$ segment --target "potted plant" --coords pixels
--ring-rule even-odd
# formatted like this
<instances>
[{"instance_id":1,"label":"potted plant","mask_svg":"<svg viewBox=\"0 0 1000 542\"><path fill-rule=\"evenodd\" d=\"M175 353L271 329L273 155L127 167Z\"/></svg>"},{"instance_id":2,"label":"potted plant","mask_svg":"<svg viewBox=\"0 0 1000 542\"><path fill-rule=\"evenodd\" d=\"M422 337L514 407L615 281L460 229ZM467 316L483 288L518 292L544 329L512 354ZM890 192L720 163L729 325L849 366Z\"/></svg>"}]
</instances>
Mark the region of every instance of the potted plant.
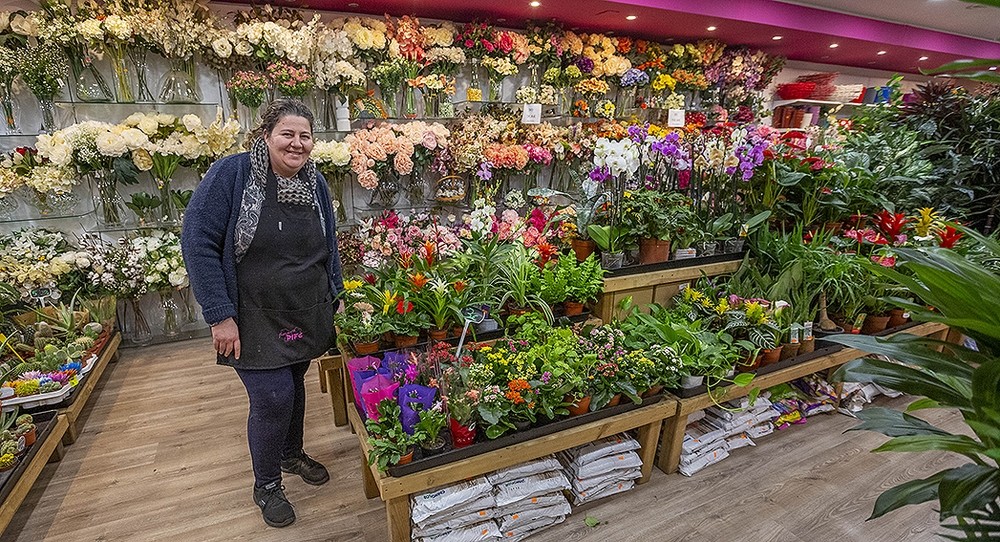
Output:
<instances>
[{"instance_id":1,"label":"potted plant","mask_svg":"<svg viewBox=\"0 0 1000 542\"><path fill-rule=\"evenodd\" d=\"M693 211L689 209L685 212L679 214L677 222L677 231L674 237L674 255L675 259L687 259L697 257L697 250L691 246L702 238L697 222L697 218Z\"/></svg>"},{"instance_id":2,"label":"potted plant","mask_svg":"<svg viewBox=\"0 0 1000 542\"><path fill-rule=\"evenodd\" d=\"M440 276L433 279L426 279L420 287L414 301L424 314L429 316L431 327L429 334L431 340L442 341L447 337L450 324L457 319L459 313L454 301L456 295L462 292L456 292L456 285Z\"/></svg>"},{"instance_id":3,"label":"potted plant","mask_svg":"<svg viewBox=\"0 0 1000 542\"><path fill-rule=\"evenodd\" d=\"M622 199L622 223L639 242L639 264L647 264L667 261L670 253L671 238L676 233L679 208L689 206L689 200L680 193L674 192L665 193L655 190L642 190L626 193Z\"/></svg>"},{"instance_id":4,"label":"potted plant","mask_svg":"<svg viewBox=\"0 0 1000 542\"><path fill-rule=\"evenodd\" d=\"M17 461L16 456L12 453L4 453L0 455L0 472L7 471L13 469L17 465Z\"/></svg>"},{"instance_id":5,"label":"potted plant","mask_svg":"<svg viewBox=\"0 0 1000 542\"><path fill-rule=\"evenodd\" d=\"M664 387L675 388L680 384L682 360L671 347L659 344L652 344L645 353L652 362L650 369L652 375L650 388L641 396L646 397L657 395Z\"/></svg>"},{"instance_id":6,"label":"potted plant","mask_svg":"<svg viewBox=\"0 0 1000 542\"><path fill-rule=\"evenodd\" d=\"M425 457L440 454L445 448L446 442L441 433L448 423L448 417L445 413L441 401L437 401L430 409L421 410L419 413L419 421L414 425L415 433L421 435L420 445Z\"/></svg>"},{"instance_id":7,"label":"potted plant","mask_svg":"<svg viewBox=\"0 0 1000 542\"><path fill-rule=\"evenodd\" d=\"M33 422L33 417L29 414L22 414L16 418L14 425L15 429L13 433L17 437L24 436L25 440L25 446L31 446L36 441L36 427Z\"/></svg>"},{"instance_id":8,"label":"potted plant","mask_svg":"<svg viewBox=\"0 0 1000 542\"><path fill-rule=\"evenodd\" d=\"M558 260L548 262L535 277L538 283L535 288L539 293L539 297L551 307L567 302L569 291L569 283L575 264L575 259L565 257Z\"/></svg>"},{"instance_id":9,"label":"potted plant","mask_svg":"<svg viewBox=\"0 0 1000 542\"><path fill-rule=\"evenodd\" d=\"M399 296L395 306L389 310L387 315L389 320L388 328L395 333L395 348L404 348L416 345L421 331L429 327L429 320L426 314L417 311L414 303L410 301L404 296Z\"/></svg>"},{"instance_id":10,"label":"potted plant","mask_svg":"<svg viewBox=\"0 0 1000 542\"><path fill-rule=\"evenodd\" d=\"M585 304L596 302L603 290L605 270L599 265L595 257L591 256L575 265L571 262L567 262L566 266L572 266L568 287L566 306L566 315L581 314ZM559 264L562 265L562 258Z\"/></svg>"},{"instance_id":11,"label":"potted plant","mask_svg":"<svg viewBox=\"0 0 1000 542\"><path fill-rule=\"evenodd\" d=\"M886 283L876 280L870 283L870 289L868 294L864 295L863 299L866 315L860 331L861 334L870 335L880 332L886 329L890 320L889 305L886 299Z\"/></svg>"},{"instance_id":12,"label":"potted plant","mask_svg":"<svg viewBox=\"0 0 1000 542\"><path fill-rule=\"evenodd\" d=\"M394 399L389 398L381 401L377 406L379 417L377 421L370 419L365 422L365 427L369 435L367 440L370 450L368 458L368 465L376 464L379 470L385 471L389 466L407 464L412 460L413 452L413 445L424 437L418 430L411 436L404 431L400 419L400 407Z\"/></svg>"},{"instance_id":13,"label":"potted plant","mask_svg":"<svg viewBox=\"0 0 1000 542\"><path fill-rule=\"evenodd\" d=\"M514 249L509 254L509 258L502 263L500 267L499 279L497 285L503 292L499 302L500 307L509 305L513 313L521 313L534 310L542 313L549 322L554 320L551 308L540 296L535 287L539 270L528 248L518 243L513 245Z\"/></svg>"},{"instance_id":14,"label":"potted plant","mask_svg":"<svg viewBox=\"0 0 1000 542\"><path fill-rule=\"evenodd\" d=\"M335 315L335 322L340 331L338 340L349 344L354 352L359 355L365 355L373 353L379 350L379 340L389 327L383 319L382 314L376 312L371 304L366 301L357 301L346 306L344 311Z\"/></svg>"},{"instance_id":15,"label":"potted plant","mask_svg":"<svg viewBox=\"0 0 1000 542\"><path fill-rule=\"evenodd\" d=\"M754 349L760 351L760 355L750 364L751 368L771 364L778 361L781 353L781 346L777 343L780 336L780 329L760 302L750 301L737 308L726 312L723 331L745 339L751 344Z\"/></svg>"},{"instance_id":16,"label":"potted plant","mask_svg":"<svg viewBox=\"0 0 1000 542\"><path fill-rule=\"evenodd\" d=\"M474 443L476 436L476 423L474 415L477 407L480 394L479 390L466 389L454 389L449 393L447 403L450 417L449 422L449 427L452 438L452 444L454 448L460 448L468 446Z\"/></svg>"},{"instance_id":17,"label":"potted plant","mask_svg":"<svg viewBox=\"0 0 1000 542\"><path fill-rule=\"evenodd\" d=\"M623 244L625 233L624 227L616 226L600 225L592 224L588 227L588 232L590 236L601 250L601 263L604 268L610 270L621 268L624 259Z\"/></svg>"}]
</instances>

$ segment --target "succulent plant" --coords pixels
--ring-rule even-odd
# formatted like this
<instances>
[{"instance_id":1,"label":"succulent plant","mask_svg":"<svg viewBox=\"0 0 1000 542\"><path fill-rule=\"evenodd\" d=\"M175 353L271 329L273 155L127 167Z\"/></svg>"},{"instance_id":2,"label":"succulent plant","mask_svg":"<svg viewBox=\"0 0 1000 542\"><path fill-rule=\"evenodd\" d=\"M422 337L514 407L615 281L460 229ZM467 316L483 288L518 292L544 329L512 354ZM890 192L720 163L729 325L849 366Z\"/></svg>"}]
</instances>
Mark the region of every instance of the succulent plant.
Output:
<instances>
[{"instance_id":1,"label":"succulent plant","mask_svg":"<svg viewBox=\"0 0 1000 542\"><path fill-rule=\"evenodd\" d=\"M15 440L13 433L12 433L8 430L2 430L4 431L0 431L0 443Z\"/></svg>"},{"instance_id":2,"label":"succulent plant","mask_svg":"<svg viewBox=\"0 0 1000 542\"><path fill-rule=\"evenodd\" d=\"M103 325L97 322L92 322L85 325L82 331L84 335L92 339L96 339L100 334L103 330Z\"/></svg>"},{"instance_id":3,"label":"succulent plant","mask_svg":"<svg viewBox=\"0 0 1000 542\"><path fill-rule=\"evenodd\" d=\"M21 425L32 424L34 420L31 414L26 413L16 417L15 425L19 426Z\"/></svg>"},{"instance_id":4,"label":"succulent plant","mask_svg":"<svg viewBox=\"0 0 1000 542\"><path fill-rule=\"evenodd\" d=\"M29 423L24 425L18 425L15 429L13 433L15 437L19 437L25 435L29 433L37 427L33 423Z\"/></svg>"},{"instance_id":5,"label":"succulent plant","mask_svg":"<svg viewBox=\"0 0 1000 542\"><path fill-rule=\"evenodd\" d=\"M15 383L15 396L20 397L24 397L37 394L39 391L39 382L36 380L28 380L24 381L19 381Z\"/></svg>"},{"instance_id":6,"label":"succulent plant","mask_svg":"<svg viewBox=\"0 0 1000 542\"><path fill-rule=\"evenodd\" d=\"M0 443L0 456L7 455L15 455L18 451L18 442L15 440L7 440Z\"/></svg>"},{"instance_id":7,"label":"succulent plant","mask_svg":"<svg viewBox=\"0 0 1000 542\"><path fill-rule=\"evenodd\" d=\"M49 381L39 386L39 393L46 393L58 391L62 389L62 385L56 381Z\"/></svg>"},{"instance_id":8,"label":"succulent plant","mask_svg":"<svg viewBox=\"0 0 1000 542\"><path fill-rule=\"evenodd\" d=\"M6 470L12 467L16 464L16 458L14 454L10 453L6 453L1 455L0 456L0 470Z\"/></svg>"}]
</instances>

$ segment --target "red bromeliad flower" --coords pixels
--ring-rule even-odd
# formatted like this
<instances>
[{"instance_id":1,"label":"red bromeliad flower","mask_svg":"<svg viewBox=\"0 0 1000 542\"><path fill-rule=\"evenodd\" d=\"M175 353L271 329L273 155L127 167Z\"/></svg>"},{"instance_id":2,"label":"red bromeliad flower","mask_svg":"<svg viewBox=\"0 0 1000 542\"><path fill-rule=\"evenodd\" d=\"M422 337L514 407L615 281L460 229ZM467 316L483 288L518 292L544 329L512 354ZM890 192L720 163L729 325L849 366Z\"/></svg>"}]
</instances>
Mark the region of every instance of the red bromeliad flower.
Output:
<instances>
[{"instance_id":1,"label":"red bromeliad flower","mask_svg":"<svg viewBox=\"0 0 1000 542\"><path fill-rule=\"evenodd\" d=\"M373 285L376 283L377 279L375 275L371 273L368 273L363 276L364 281L371 285Z\"/></svg>"},{"instance_id":2,"label":"red bromeliad flower","mask_svg":"<svg viewBox=\"0 0 1000 542\"><path fill-rule=\"evenodd\" d=\"M425 241L423 245L425 259L428 266L433 266L435 258L436 244L431 241Z\"/></svg>"},{"instance_id":3,"label":"red bromeliad flower","mask_svg":"<svg viewBox=\"0 0 1000 542\"><path fill-rule=\"evenodd\" d=\"M404 315L413 311L415 305L411 302L409 302L402 298L397 301L396 310L397 314Z\"/></svg>"},{"instance_id":4,"label":"red bromeliad flower","mask_svg":"<svg viewBox=\"0 0 1000 542\"><path fill-rule=\"evenodd\" d=\"M460 280L456 280L453 284L454 288L457 293L461 294L467 286L467 285L464 281Z\"/></svg>"},{"instance_id":5,"label":"red bromeliad flower","mask_svg":"<svg viewBox=\"0 0 1000 542\"><path fill-rule=\"evenodd\" d=\"M953 249L955 244L963 237L963 234L951 226L947 226L942 230L938 230L936 233L939 239L939 246L943 248Z\"/></svg>"},{"instance_id":6,"label":"red bromeliad flower","mask_svg":"<svg viewBox=\"0 0 1000 542\"><path fill-rule=\"evenodd\" d=\"M417 291L421 290L430 280L422 273L417 273L414 275L410 275L409 279L414 290Z\"/></svg>"},{"instance_id":7,"label":"red bromeliad flower","mask_svg":"<svg viewBox=\"0 0 1000 542\"><path fill-rule=\"evenodd\" d=\"M542 242L535 247L539 253L539 259L538 263L540 267L544 267L558 252L557 248L548 242Z\"/></svg>"},{"instance_id":8,"label":"red bromeliad flower","mask_svg":"<svg viewBox=\"0 0 1000 542\"><path fill-rule=\"evenodd\" d=\"M905 226L910 221L904 213L891 213L887 210L884 210L875 215L875 225L887 238L896 239L902 234Z\"/></svg>"},{"instance_id":9,"label":"red bromeliad flower","mask_svg":"<svg viewBox=\"0 0 1000 542\"><path fill-rule=\"evenodd\" d=\"M531 225L538 229L540 231L544 228L547 221L544 211L536 207L536 208L532 210L527 221Z\"/></svg>"}]
</instances>

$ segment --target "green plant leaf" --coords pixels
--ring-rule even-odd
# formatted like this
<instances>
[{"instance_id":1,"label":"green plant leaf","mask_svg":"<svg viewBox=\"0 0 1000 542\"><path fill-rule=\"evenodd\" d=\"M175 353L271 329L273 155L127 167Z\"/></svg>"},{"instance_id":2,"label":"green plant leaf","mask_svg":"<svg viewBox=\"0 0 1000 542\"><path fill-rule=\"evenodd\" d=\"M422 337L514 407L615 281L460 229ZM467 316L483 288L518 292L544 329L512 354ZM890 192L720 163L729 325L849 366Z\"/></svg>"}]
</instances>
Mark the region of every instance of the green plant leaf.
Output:
<instances>
[{"instance_id":1,"label":"green plant leaf","mask_svg":"<svg viewBox=\"0 0 1000 542\"><path fill-rule=\"evenodd\" d=\"M588 515L584 520L585 525L592 528L595 527L601 523L601 521L594 517Z\"/></svg>"},{"instance_id":2,"label":"green plant leaf","mask_svg":"<svg viewBox=\"0 0 1000 542\"><path fill-rule=\"evenodd\" d=\"M938 495L938 487L941 480L949 471L945 470L926 478L908 481L883 492L876 500L872 513L868 520L875 519L884 515L889 512L910 504L918 504L937 499Z\"/></svg>"},{"instance_id":3,"label":"green plant leaf","mask_svg":"<svg viewBox=\"0 0 1000 542\"><path fill-rule=\"evenodd\" d=\"M982 444L971 438L963 435L910 435L895 437L872 451L879 452L889 451L908 452L941 451L946 451L963 455L979 462L978 454L982 454L985 450Z\"/></svg>"},{"instance_id":4,"label":"green plant leaf","mask_svg":"<svg viewBox=\"0 0 1000 542\"><path fill-rule=\"evenodd\" d=\"M856 413L857 417L863 421L860 425L853 427L847 431L867 430L879 432L887 436L893 437L923 435L934 435L951 436L948 432L940 429L917 417L892 409L880 407L869 407Z\"/></svg>"},{"instance_id":5,"label":"green plant leaf","mask_svg":"<svg viewBox=\"0 0 1000 542\"><path fill-rule=\"evenodd\" d=\"M936 408L940 408L940 405L935 401L931 399L927 398L920 398L910 404L907 408L907 412L911 412L924 409Z\"/></svg>"},{"instance_id":6,"label":"green plant leaf","mask_svg":"<svg viewBox=\"0 0 1000 542\"><path fill-rule=\"evenodd\" d=\"M753 380L755 375L752 373L742 373L737 375L732 379L734 384L738 386L744 387L749 385Z\"/></svg>"},{"instance_id":7,"label":"green plant leaf","mask_svg":"<svg viewBox=\"0 0 1000 542\"><path fill-rule=\"evenodd\" d=\"M849 362L836 371L832 380L839 382L871 382L909 394L928 397L948 406L968 407L972 393L967 394L955 389L935 376L919 369L892 362L888 362L875 359L863 358Z\"/></svg>"},{"instance_id":8,"label":"green plant leaf","mask_svg":"<svg viewBox=\"0 0 1000 542\"><path fill-rule=\"evenodd\" d=\"M942 520L948 517L965 515L975 510L981 510L989 503L995 502L1000 491L1000 471L993 467L981 465L968 464L950 471L941 479L938 490L941 507L939 516Z\"/></svg>"}]
</instances>

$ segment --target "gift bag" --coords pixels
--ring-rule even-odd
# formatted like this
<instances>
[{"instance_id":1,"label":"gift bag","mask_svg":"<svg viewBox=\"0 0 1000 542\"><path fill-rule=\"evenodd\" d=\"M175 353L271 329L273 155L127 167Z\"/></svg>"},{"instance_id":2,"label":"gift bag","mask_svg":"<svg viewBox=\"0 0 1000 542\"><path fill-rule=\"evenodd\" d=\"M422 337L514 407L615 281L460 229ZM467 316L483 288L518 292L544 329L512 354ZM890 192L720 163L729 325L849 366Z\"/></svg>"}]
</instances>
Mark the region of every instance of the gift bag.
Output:
<instances>
[{"instance_id":1,"label":"gift bag","mask_svg":"<svg viewBox=\"0 0 1000 542\"><path fill-rule=\"evenodd\" d=\"M407 384L399 388L398 402L401 409L401 421L404 431L408 434L412 435L414 431L414 426L419 420L419 411L430 409L436 397L437 389L417 384Z\"/></svg>"},{"instance_id":2,"label":"gift bag","mask_svg":"<svg viewBox=\"0 0 1000 542\"><path fill-rule=\"evenodd\" d=\"M347 362L347 368L351 378L354 401L360 404L361 390L361 386L364 381L374 376L379 365L379 359L372 356L366 356L362 357L352 358Z\"/></svg>"},{"instance_id":3,"label":"gift bag","mask_svg":"<svg viewBox=\"0 0 1000 542\"><path fill-rule=\"evenodd\" d=\"M397 380L402 380L401 377L403 374L407 365L407 359L406 355L400 352L386 352L380 366L380 372L387 374Z\"/></svg>"},{"instance_id":4,"label":"gift bag","mask_svg":"<svg viewBox=\"0 0 1000 542\"><path fill-rule=\"evenodd\" d=\"M365 381L361 386L361 395L362 403L367 418L377 422L379 418L378 409L378 404L385 399L393 398L395 392L400 385L384 374L377 373Z\"/></svg>"}]
</instances>

